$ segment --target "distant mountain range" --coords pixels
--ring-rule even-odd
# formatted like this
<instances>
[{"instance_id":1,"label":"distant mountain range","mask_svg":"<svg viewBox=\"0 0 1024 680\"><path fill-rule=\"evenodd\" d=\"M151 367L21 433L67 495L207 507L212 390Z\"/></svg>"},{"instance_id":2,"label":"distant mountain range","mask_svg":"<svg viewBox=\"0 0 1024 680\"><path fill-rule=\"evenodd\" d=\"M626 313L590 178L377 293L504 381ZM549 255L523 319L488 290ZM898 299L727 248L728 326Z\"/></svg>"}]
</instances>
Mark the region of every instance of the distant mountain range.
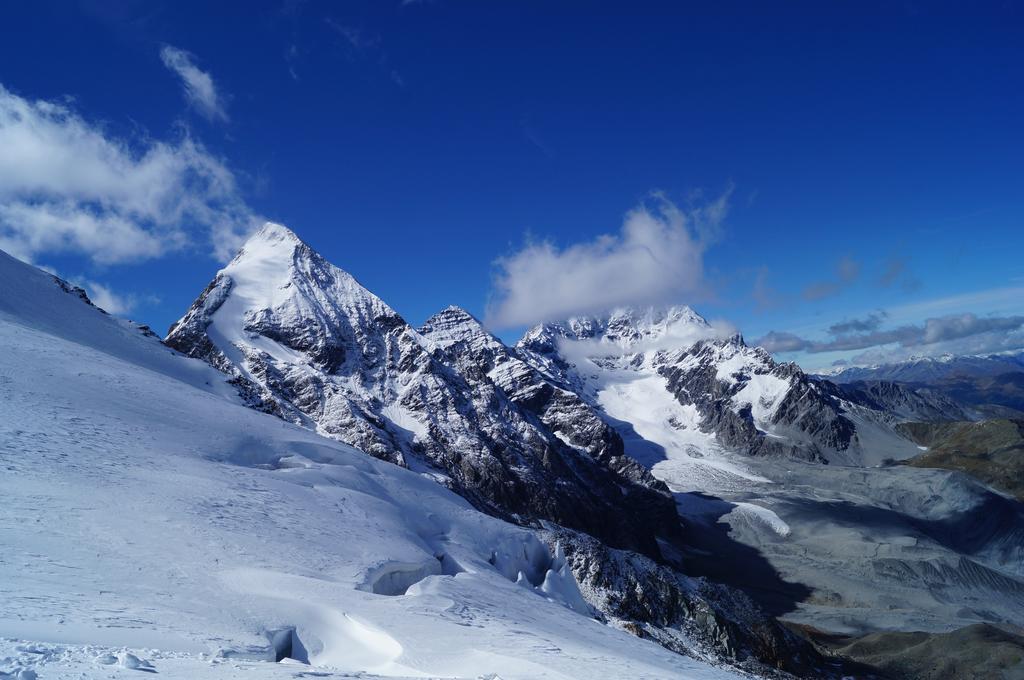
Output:
<instances>
[{"instance_id":1,"label":"distant mountain range","mask_svg":"<svg viewBox=\"0 0 1024 680\"><path fill-rule=\"evenodd\" d=\"M926 383L962 377L974 378L1024 372L1024 349L995 354L979 355L956 355L948 354L932 357L913 357L908 360L866 367L848 367L821 374L834 382L843 383L858 381L877 380L911 383Z\"/></svg>"},{"instance_id":2,"label":"distant mountain range","mask_svg":"<svg viewBox=\"0 0 1024 680\"><path fill-rule=\"evenodd\" d=\"M932 398L945 398L960 405L965 411L965 419L978 420L991 417L1024 417L1024 350L986 355L944 355L936 357L916 357L905 361L869 367L850 367L824 375L828 380L846 385L885 382L898 384Z\"/></svg>"}]
</instances>

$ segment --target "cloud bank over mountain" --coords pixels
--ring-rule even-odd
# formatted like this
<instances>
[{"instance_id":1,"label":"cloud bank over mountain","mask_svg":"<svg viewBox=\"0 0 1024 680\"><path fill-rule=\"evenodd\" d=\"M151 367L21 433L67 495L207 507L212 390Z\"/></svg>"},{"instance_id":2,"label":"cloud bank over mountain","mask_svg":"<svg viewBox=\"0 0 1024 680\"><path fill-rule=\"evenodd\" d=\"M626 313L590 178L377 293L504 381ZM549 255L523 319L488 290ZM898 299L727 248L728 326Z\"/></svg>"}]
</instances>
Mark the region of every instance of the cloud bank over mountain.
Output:
<instances>
[{"instance_id":1,"label":"cloud bank over mountain","mask_svg":"<svg viewBox=\"0 0 1024 680\"><path fill-rule=\"evenodd\" d=\"M683 301L701 295L705 289L703 254L715 238L729 210L730 188L712 202L685 210L661 194L654 194L651 200L627 212L619 232L561 247L550 241L531 242L521 249L497 260L491 301L487 314L488 323L497 327L514 327L581 314L597 313L621 306L641 306Z\"/></svg>"}]
</instances>

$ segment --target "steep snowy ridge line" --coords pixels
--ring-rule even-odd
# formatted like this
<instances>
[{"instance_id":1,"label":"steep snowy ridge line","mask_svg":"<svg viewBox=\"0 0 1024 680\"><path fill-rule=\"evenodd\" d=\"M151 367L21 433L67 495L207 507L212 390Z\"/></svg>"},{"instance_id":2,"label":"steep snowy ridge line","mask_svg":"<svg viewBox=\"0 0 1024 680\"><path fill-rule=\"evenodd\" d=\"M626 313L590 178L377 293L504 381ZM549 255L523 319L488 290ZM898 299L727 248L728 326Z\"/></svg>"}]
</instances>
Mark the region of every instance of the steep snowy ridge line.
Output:
<instances>
[{"instance_id":1,"label":"steep snowy ridge line","mask_svg":"<svg viewBox=\"0 0 1024 680\"><path fill-rule=\"evenodd\" d=\"M622 480L620 474L558 438L487 376L451 364L433 340L411 328L402 318L343 271L331 265L285 228L270 224L252 238L169 334L166 343L185 353L206 360L237 378L255 405L299 423L312 422L320 432L388 460L438 474L475 504L508 517L544 519L595 533L622 546L657 554L656 534L674 534L676 521L653 527L630 506L630 497L611 491L622 486L651 485L651 490L637 489L656 503L657 485L651 477ZM671 500L664 495L662 516L671 516Z\"/></svg>"}]
</instances>

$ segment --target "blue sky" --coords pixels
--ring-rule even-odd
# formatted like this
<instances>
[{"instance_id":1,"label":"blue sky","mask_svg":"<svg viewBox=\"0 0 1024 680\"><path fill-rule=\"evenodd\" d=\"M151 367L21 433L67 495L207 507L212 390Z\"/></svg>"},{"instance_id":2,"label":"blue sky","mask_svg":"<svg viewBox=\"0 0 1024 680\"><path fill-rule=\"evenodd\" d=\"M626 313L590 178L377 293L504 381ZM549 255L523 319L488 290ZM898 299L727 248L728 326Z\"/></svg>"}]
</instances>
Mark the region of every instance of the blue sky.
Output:
<instances>
[{"instance_id":1,"label":"blue sky","mask_svg":"<svg viewBox=\"0 0 1024 680\"><path fill-rule=\"evenodd\" d=\"M323 3L292 1L269 3L6 3L0 7L0 84L4 90L0 153L0 246L80 282L125 315L165 329L205 286L252 219L281 221L417 324L448 303L465 306L511 340L531 318L625 302L687 303L815 369L839 360L865 361L944 351L986 351L1024 345L1017 318L1024 314L1024 87L1024 11L1016 3L784 3L649 3L388 1Z\"/></svg>"}]
</instances>

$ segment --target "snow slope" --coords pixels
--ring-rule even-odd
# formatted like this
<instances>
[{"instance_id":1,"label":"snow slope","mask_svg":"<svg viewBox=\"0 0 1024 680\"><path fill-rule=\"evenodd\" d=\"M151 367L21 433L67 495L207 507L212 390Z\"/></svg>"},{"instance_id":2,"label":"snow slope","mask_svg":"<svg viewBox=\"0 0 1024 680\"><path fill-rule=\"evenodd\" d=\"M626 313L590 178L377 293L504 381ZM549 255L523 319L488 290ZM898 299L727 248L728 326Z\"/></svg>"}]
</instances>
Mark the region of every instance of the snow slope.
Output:
<instances>
[{"instance_id":1,"label":"snow slope","mask_svg":"<svg viewBox=\"0 0 1024 680\"><path fill-rule=\"evenodd\" d=\"M176 354L134 326L103 314L47 275L0 253L0 572L0 672L23 678L109 677L132 668L180 678L295 678L311 664L327 678L356 673L397 677L573 678L577 677L722 678L734 676L599 623L589 616L560 554L551 555L532 533L479 513L464 500L421 475L373 459L352 448L241 405L221 372ZM288 655L295 661L271 663Z\"/></svg>"}]
</instances>

